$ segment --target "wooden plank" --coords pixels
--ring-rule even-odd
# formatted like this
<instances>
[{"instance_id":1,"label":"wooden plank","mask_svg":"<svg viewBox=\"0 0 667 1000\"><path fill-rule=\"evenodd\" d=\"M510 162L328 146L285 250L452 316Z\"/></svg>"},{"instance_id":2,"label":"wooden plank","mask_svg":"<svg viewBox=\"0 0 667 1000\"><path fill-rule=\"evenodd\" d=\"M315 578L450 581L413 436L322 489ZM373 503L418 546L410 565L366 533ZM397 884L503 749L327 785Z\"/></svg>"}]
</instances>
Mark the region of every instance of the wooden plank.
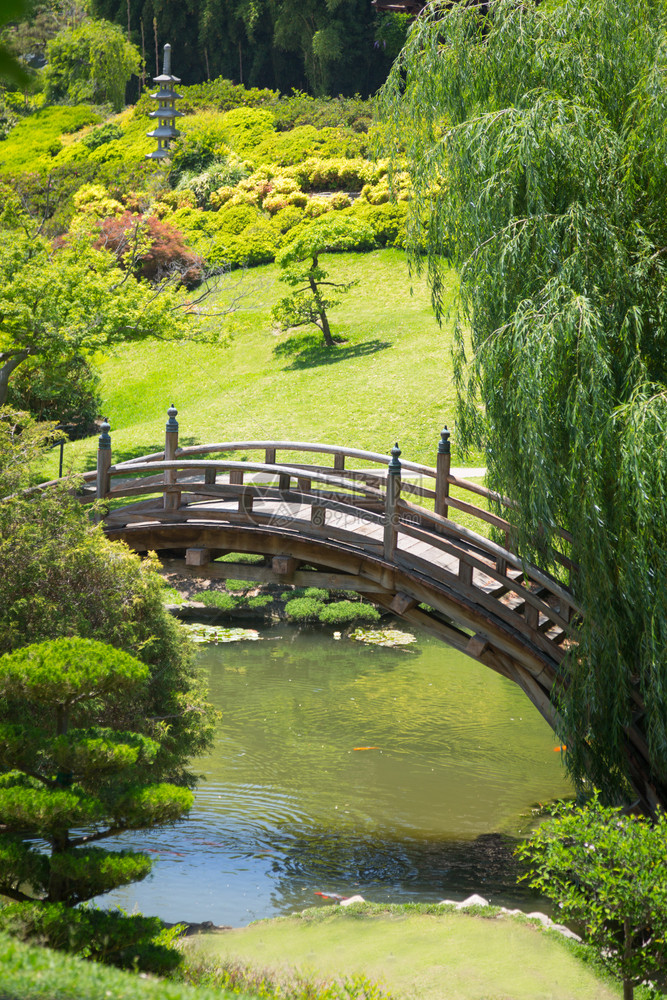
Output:
<instances>
[{"instance_id":1,"label":"wooden plank","mask_svg":"<svg viewBox=\"0 0 667 1000\"><path fill-rule=\"evenodd\" d=\"M440 582L449 586L453 591L457 592L505 623L522 635L535 646L553 655L557 659L562 658L563 652L540 632L532 629L527 625L525 618L503 604L490 598L485 592L472 585L466 585L456 576L441 568L441 573L444 578ZM433 565L427 561L407 554L401 554L397 561L402 565L406 560L408 565L412 562L428 575L433 577Z\"/></svg>"}]
</instances>

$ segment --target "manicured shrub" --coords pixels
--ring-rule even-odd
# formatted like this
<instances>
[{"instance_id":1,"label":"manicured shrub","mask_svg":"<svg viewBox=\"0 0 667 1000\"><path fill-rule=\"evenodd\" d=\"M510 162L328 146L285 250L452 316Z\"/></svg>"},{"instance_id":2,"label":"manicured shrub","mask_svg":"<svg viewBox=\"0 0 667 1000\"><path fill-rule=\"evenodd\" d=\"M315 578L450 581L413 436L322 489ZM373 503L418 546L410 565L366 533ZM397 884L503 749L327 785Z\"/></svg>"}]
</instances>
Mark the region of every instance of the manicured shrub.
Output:
<instances>
[{"instance_id":1,"label":"manicured shrub","mask_svg":"<svg viewBox=\"0 0 667 1000\"><path fill-rule=\"evenodd\" d=\"M330 205L333 210L342 210L349 207L352 203L350 198L345 192L335 192L330 199Z\"/></svg>"},{"instance_id":2,"label":"manicured shrub","mask_svg":"<svg viewBox=\"0 0 667 1000\"><path fill-rule=\"evenodd\" d=\"M330 200L322 197L312 197L307 199L304 209L304 214L307 219L317 219L328 212L332 211L332 206Z\"/></svg>"},{"instance_id":3,"label":"manicured shrub","mask_svg":"<svg viewBox=\"0 0 667 1000\"><path fill-rule=\"evenodd\" d=\"M344 128L328 128L318 129L310 125L303 125L286 132L279 132L268 135L249 153L255 162L265 164L277 164L283 166L297 164L309 157L357 157L365 155L368 143L366 137Z\"/></svg>"},{"instance_id":4,"label":"manicured shrub","mask_svg":"<svg viewBox=\"0 0 667 1000\"><path fill-rule=\"evenodd\" d=\"M138 914L128 915L122 912L83 908L73 909L61 904L11 903L0 909L0 931L26 942L36 941L41 945L120 968L139 970L158 975L165 975L182 963L182 954L172 945L181 932L179 927L167 929L158 917L148 917Z\"/></svg>"},{"instance_id":5,"label":"manicured shrub","mask_svg":"<svg viewBox=\"0 0 667 1000\"><path fill-rule=\"evenodd\" d=\"M321 191L328 190L361 191L364 185L370 182L374 175L374 165L367 160L359 157L348 159L339 157L326 159L314 156L297 165L285 168L283 172L288 176L295 178L303 190Z\"/></svg>"},{"instance_id":6,"label":"manicured shrub","mask_svg":"<svg viewBox=\"0 0 667 1000\"><path fill-rule=\"evenodd\" d=\"M108 122L92 130L82 138L82 142L89 150L93 150L109 142L113 141L122 137L123 131L116 123Z\"/></svg>"},{"instance_id":7,"label":"manicured shrub","mask_svg":"<svg viewBox=\"0 0 667 1000\"><path fill-rule=\"evenodd\" d=\"M317 128L346 126L358 133L366 133L373 122L372 102L357 96L350 98L339 97L333 98L317 98L300 91L294 91L290 96L282 97L272 109L276 130L287 131L303 125L311 125Z\"/></svg>"},{"instance_id":8,"label":"manicured shrub","mask_svg":"<svg viewBox=\"0 0 667 1000\"><path fill-rule=\"evenodd\" d=\"M230 235L239 235L250 226L256 224L262 217L257 208L250 205L227 205L220 209L216 218L216 229Z\"/></svg>"},{"instance_id":9,"label":"manicured shrub","mask_svg":"<svg viewBox=\"0 0 667 1000\"><path fill-rule=\"evenodd\" d=\"M252 588L252 582L246 581L244 580L228 578L225 582L225 588L229 591L238 591L245 592Z\"/></svg>"},{"instance_id":10,"label":"manicured shrub","mask_svg":"<svg viewBox=\"0 0 667 1000\"><path fill-rule=\"evenodd\" d=\"M350 215L359 219L371 227L374 233L378 245L401 248L405 248L405 232L407 213L407 206L405 202L370 205L361 199L357 199L349 210Z\"/></svg>"},{"instance_id":11,"label":"manicured shrub","mask_svg":"<svg viewBox=\"0 0 667 1000\"><path fill-rule=\"evenodd\" d=\"M268 111L263 109L246 107L233 109L224 115L224 139L231 149L242 157L254 158L254 152L262 140L274 132L274 122L273 115Z\"/></svg>"},{"instance_id":12,"label":"manicured shrub","mask_svg":"<svg viewBox=\"0 0 667 1000\"><path fill-rule=\"evenodd\" d=\"M74 205L77 211L98 219L105 219L112 216L122 215L125 209L121 202L111 197L108 191L100 184L83 184L74 195L73 199Z\"/></svg>"},{"instance_id":13,"label":"manicured shrub","mask_svg":"<svg viewBox=\"0 0 667 1000\"><path fill-rule=\"evenodd\" d=\"M246 177L247 171L242 162L234 153L226 157L217 159L203 172L199 174L192 174L184 173L179 181L178 190L188 190L193 193L197 206L204 209L219 206L211 201L212 194L222 187L227 186L233 187Z\"/></svg>"},{"instance_id":14,"label":"manicured shrub","mask_svg":"<svg viewBox=\"0 0 667 1000\"><path fill-rule=\"evenodd\" d=\"M206 590L196 594L194 598L209 607L213 607L223 611L233 611L242 601L243 599L226 592Z\"/></svg>"},{"instance_id":15,"label":"manicured shrub","mask_svg":"<svg viewBox=\"0 0 667 1000\"><path fill-rule=\"evenodd\" d=\"M121 267L131 268L136 275L157 282L170 275L175 276L188 287L193 287L201 282L203 273L203 262L201 257L186 247L178 230L153 216L137 216L125 212L121 217L106 218L99 226L100 234L94 246L114 252Z\"/></svg>"},{"instance_id":16,"label":"manicured shrub","mask_svg":"<svg viewBox=\"0 0 667 1000\"><path fill-rule=\"evenodd\" d=\"M173 145L171 152L171 167L169 176L172 183L176 184L184 173L197 175L203 172L219 159L223 160L230 153L226 144L225 115L212 113L203 113L191 119L179 119L179 130L182 134L177 143Z\"/></svg>"},{"instance_id":17,"label":"manicured shrub","mask_svg":"<svg viewBox=\"0 0 667 1000\"><path fill-rule=\"evenodd\" d=\"M305 622L316 621L320 613L324 607L323 603L313 598L305 597L301 597L289 600L285 606L285 613L288 619L297 622Z\"/></svg>"},{"instance_id":18,"label":"manicured shrub","mask_svg":"<svg viewBox=\"0 0 667 1000\"><path fill-rule=\"evenodd\" d=\"M267 607L273 603L273 598L269 595L259 595L247 599L247 607L251 609L259 609Z\"/></svg>"},{"instance_id":19,"label":"manicured shrub","mask_svg":"<svg viewBox=\"0 0 667 1000\"><path fill-rule=\"evenodd\" d=\"M344 625L354 622L377 622L380 618L380 613L373 605L345 600L326 605L318 614L319 621L325 624L334 625Z\"/></svg>"},{"instance_id":20,"label":"manicured shrub","mask_svg":"<svg viewBox=\"0 0 667 1000\"><path fill-rule=\"evenodd\" d=\"M313 587L309 587L304 590L302 596L318 600L325 601L329 598L330 594L326 589Z\"/></svg>"},{"instance_id":21,"label":"manicured shrub","mask_svg":"<svg viewBox=\"0 0 667 1000\"><path fill-rule=\"evenodd\" d=\"M304 211L300 208L288 204L287 206L277 211L273 217L271 224L278 233L284 236L291 230L302 222L304 218Z\"/></svg>"}]
</instances>

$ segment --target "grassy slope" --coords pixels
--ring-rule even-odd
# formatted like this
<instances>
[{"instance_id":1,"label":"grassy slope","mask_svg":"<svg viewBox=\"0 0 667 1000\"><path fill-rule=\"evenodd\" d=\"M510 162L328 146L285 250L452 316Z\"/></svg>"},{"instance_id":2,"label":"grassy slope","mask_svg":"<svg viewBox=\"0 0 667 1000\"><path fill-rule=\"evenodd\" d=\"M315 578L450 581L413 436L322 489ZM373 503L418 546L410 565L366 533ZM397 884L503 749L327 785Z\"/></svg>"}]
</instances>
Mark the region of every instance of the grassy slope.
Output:
<instances>
[{"instance_id":1,"label":"grassy slope","mask_svg":"<svg viewBox=\"0 0 667 1000\"><path fill-rule=\"evenodd\" d=\"M621 993L603 982L575 956L565 940L554 932L546 933L539 927L510 919L495 920L449 912L437 916L406 911L389 913L366 906L364 916L332 906L328 911L306 911L304 915L255 923L246 928L191 939L198 954L210 960L232 958L261 967L283 968L296 966L302 973L317 976L364 974L404 1000L613 1000Z\"/></svg>"},{"instance_id":2,"label":"grassy slope","mask_svg":"<svg viewBox=\"0 0 667 1000\"><path fill-rule=\"evenodd\" d=\"M277 268L273 265L247 271L245 282L254 288L237 311L222 322L233 338L229 347L151 342L124 346L113 358L97 359L103 377L104 411L111 421L114 458L119 459L163 447L166 409L173 401L178 409L182 443L278 438L329 442L386 452L398 438L405 458L433 464L442 423L453 424L453 392L450 355L451 332L446 323L441 330L432 315L426 282L420 279L410 281L403 252L386 249L368 254L345 254L328 257L327 263L333 280L358 278L361 282L332 313L332 329L348 341L330 353L314 345L297 356L275 356L274 347L285 338L272 331L269 309L285 288L276 280ZM93 466L96 440L90 439L66 446L66 463L78 469ZM320 335L299 333L317 344ZM452 275L451 298L455 293L455 279Z\"/></svg>"},{"instance_id":3,"label":"grassy slope","mask_svg":"<svg viewBox=\"0 0 667 1000\"><path fill-rule=\"evenodd\" d=\"M45 948L26 945L0 934L0 997L4 1000L97 1000L218 1000L232 1000L232 995L226 991L189 988L178 984L140 977L132 973L122 972L99 964L68 956ZM239 996L233 1000L243 1000Z\"/></svg>"}]
</instances>

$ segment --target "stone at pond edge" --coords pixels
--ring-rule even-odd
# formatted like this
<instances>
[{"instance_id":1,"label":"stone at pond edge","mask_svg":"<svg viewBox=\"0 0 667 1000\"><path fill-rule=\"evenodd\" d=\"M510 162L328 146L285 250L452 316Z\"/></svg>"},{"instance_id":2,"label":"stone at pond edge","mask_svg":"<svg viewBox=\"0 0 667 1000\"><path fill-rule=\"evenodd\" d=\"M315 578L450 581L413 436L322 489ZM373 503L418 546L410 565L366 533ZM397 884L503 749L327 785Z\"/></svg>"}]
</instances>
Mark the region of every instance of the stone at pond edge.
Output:
<instances>
[{"instance_id":1,"label":"stone at pond edge","mask_svg":"<svg viewBox=\"0 0 667 1000\"><path fill-rule=\"evenodd\" d=\"M485 907L490 905L489 901L477 894L474 894L463 901L455 904L456 909L463 909L468 907L477 906Z\"/></svg>"},{"instance_id":2,"label":"stone at pond edge","mask_svg":"<svg viewBox=\"0 0 667 1000\"><path fill-rule=\"evenodd\" d=\"M354 896L346 898L340 901L339 905L345 907L346 907L354 903L361 903L365 902L364 896L358 895L354 895Z\"/></svg>"}]
</instances>

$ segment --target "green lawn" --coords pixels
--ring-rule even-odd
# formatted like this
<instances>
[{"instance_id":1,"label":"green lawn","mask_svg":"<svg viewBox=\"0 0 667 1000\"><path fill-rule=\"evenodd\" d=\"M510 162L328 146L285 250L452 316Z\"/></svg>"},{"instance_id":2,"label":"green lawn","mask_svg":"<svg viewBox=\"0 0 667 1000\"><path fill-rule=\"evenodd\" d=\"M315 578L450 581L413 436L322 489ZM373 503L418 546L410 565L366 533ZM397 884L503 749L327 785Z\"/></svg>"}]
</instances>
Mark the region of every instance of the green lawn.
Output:
<instances>
[{"instance_id":1,"label":"green lawn","mask_svg":"<svg viewBox=\"0 0 667 1000\"><path fill-rule=\"evenodd\" d=\"M327 442L385 452L398 440L405 458L434 465L440 427L453 424L454 400L450 360L451 324L439 327L432 314L426 281L409 277L404 253L394 249L369 253L331 255L326 262L333 280L358 278L360 283L331 314L333 332L347 340L330 353L318 346L319 331L298 333L305 343L297 354L276 353L276 347L288 338L273 331L269 309L285 288L277 281L278 267L271 265L233 274L212 306L217 307L245 290L236 311L224 319L210 319L231 335L227 346L153 342L124 346L115 356L96 359L103 378L104 413L110 418L114 458L121 459L163 447L166 410L173 401L179 411L181 443L277 438ZM77 470L93 467L96 439L66 445L64 464ZM457 282L452 271L450 298L454 303ZM453 462L459 461L454 440ZM470 464L479 464L479 456L472 456Z\"/></svg>"},{"instance_id":2,"label":"green lawn","mask_svg":"<svg viewBox=\"0 0 667 1000\"><path fill-rule=\"evenodd\" d=\"M573 947L554 931L546 933L541 927L511 918L494 919L448 912L437 915L395 907L392 913L367 904L357 913L334 906L325 911L311 910L295 916L252 924L248 927L193 938L190 947L207 960L233 960L278 970L293 968L310 977L363 974L402 1000L617 1000L621 991L598 978L574 953Z\"/></svg>"}]
</instances>

